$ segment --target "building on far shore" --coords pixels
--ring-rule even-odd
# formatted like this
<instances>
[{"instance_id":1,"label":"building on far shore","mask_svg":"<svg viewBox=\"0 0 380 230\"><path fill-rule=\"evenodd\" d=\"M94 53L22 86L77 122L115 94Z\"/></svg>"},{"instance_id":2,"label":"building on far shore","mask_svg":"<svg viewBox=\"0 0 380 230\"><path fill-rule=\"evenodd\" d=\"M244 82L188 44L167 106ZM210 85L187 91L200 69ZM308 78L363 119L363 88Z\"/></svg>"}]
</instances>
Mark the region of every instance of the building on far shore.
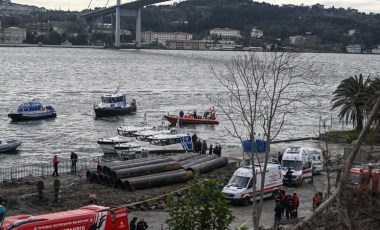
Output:
<instances>
[{"instance_id":1,"label":"building on far shore","mask_svg":"<svg viewBox=\"0 0 380 230\"><path fill-rule=\"evenodd\" d=\"M210 36L216 35L217 36L223 38L241 38L240 30L238 30L227 28L215 28L211 30L210 31Z\"/></svg>"},{"instance_id":2,"label":"building on far shore","mask_svg":"<svg viewBox=\"0 0 380 230\"><path fill-rule=\"evenodd\" d=\"M152 43L156 42L165 45L167 45L168 41L177 40L175 41L188 40L192 40L192 34L180 32L160 32L146 31L142 33L142 41L146 43Z\"/></svg>"},{"instance_id":3,"label":"building on far shore","mask_svg":"<svg viewBox=\"0 0 380 230\"><path fill-rule=\"evenodd\" d=\"M1 26L1 20L0 22L0 44L21 44L26 38L26 29L24 28L13 27L3 28Z\"/></svg>"},{"instance_id":4,"label":"building on far shore","mask_svg":"<svg viewBox=\"0 0 380 230\"><path fill-rule=\"evenodd\" d=\"M206 48L206 41L204 40L169 40L167 43L167 45L168 49L183 50L205 50Z\"/></svg>"},{"instance_id":5,"label":"building on far shore","mask_svg":"<svg viewBox=\"0 0 380 230\"><path fill-rule=\"evenodd\" d=\"M262 38L263 36L263 31L258 29L254 27L253 27L251 31L251 37L256 38Z\"/></svg>"},{"instance_id":6,"label":"building on far shore","mask_svg":"<svg viewBox=\"0 0 380 230\"><path fill-rule=\"evenodd\" d=\"M293 45L304 45L306 40L304 36L300 35L296 35L298 36L293 36L289 37L290 44Z\"/></svg>"},{"instance_id":7,"label":"building on far shore","mask_svg":"<svg viewBox=\"0 0 380 230\"><path fill-rule=\"evenodd\" d=\"M379 47L372 49L372 53L376 54L380 54L380 45L377 46Z\"/></svg>"},{"instance_id":8,"label":"building on far shore","mask_svg":"<svg viewBox=\"0 0 380 230\"><path fill-rule=\"evenodd\" d=\"M353 44L355 45L350 45L346 46L346 49L348 53L362 53L362 46L358 44Z\"/></svg>"}]
</instances>

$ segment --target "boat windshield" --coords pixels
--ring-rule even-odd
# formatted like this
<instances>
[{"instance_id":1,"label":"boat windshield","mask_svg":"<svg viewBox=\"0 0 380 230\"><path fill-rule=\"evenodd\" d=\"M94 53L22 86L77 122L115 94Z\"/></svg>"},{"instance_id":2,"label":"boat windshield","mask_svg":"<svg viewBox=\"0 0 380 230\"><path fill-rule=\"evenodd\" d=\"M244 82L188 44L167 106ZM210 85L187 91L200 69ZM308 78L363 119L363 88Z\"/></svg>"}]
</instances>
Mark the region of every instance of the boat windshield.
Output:
<instances>
[{"instance_id":1,"label":"boat windshield","mask_svg":"<svg viewBox=\"0 0 380 230\"><path fill-rule=\"evenodd\" d=\"M293 170L297 171L302 170L302 161L298 161L286 160L282 160L281 165L282 168L284 169L291 168Z\"/></svg>"},{"instance_id":2,"label":"boat windshield","mask_svg":"<svg viewBox=\"0 0 380 230\"><path fill-rule=\"evenodd\" d=\"M125 96L113 97L108 97L102 96L104 97L101 97L102 102L105 103L113 103L124 102L125 100Z\"/></svg>"},{"instance_id":3,"label":"boat windshield","mask_svg":"<svg viewBox=\"0 0 380 230\"><path fill-rule=\"evenodd\" d=\"M246 177L233 175L229 181L228 184L228 186L240 187L241 188L246 188L250 179L250 177Z\"/></svg>"},{"instance_id":4,"label":"boat windshield","mask_svg":"<svg viewBox=\"0 0 380 230\"><path fill-rule=\"evenodd\" d=\"M167 138L169 139L164 139L154 140L151 142L155 145L161 145L161 146L174 144L179 143L179 139L177 138Z\"/></svg>"}]
</instances>

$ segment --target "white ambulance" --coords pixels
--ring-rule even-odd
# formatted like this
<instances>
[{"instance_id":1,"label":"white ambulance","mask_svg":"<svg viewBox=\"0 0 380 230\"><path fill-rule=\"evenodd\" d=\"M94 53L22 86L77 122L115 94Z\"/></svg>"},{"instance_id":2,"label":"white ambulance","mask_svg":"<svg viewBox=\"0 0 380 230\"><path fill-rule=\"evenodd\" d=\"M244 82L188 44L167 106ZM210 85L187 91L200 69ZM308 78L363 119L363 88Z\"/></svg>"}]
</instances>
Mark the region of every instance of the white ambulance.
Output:
<instances>
[{"instance_id":1,"label":"white ambulance","mask_svg":"<svg viewBox=\"0 0 380 230\"><path fill-rule=\"evenodd\" d=\"M291 169L292 173L292 184L301 185L303 180L312 178L313 173L320 173L323 169L323 156L321 150L319 149L308 147L291 147L286 149L282 157L281 165L283 177L284 179L284 183L288 183L287 182L286 174L289 168Z\"/></svg>"},{"instance_id":2,"label":"white ambulance","mask_svg":"<svg viewBox=\"0 0 380 230\"><path fill-rule=\"evenodd\" d=\"M222 192L227 199L235 203L240 203L244 205L249 205L253 200L253 184L252 180L253 172L252 165L246 167L242 167L236 170L230 179L227 185L224 187ZM267 171L265 175L265 181L263 193L264 193L264 197L272 197L273 191L283 187L281 168L279 164L268 163L267 167ZM256 185L258 195L261 191L260 188L262 179L261 172L259 165L255 165L255 169L257 177Z\"/></svg>"}]
</instances>

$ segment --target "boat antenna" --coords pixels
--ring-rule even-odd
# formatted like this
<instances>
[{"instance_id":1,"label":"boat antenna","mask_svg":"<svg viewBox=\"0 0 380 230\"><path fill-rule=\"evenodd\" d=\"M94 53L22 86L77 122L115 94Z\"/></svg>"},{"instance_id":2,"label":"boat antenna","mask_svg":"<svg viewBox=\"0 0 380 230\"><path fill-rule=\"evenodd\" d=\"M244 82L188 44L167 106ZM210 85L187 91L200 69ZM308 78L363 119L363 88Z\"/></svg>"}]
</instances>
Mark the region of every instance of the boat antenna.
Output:
<instances>
[{"instance_id":1,"label":"boat antenna","mask_svg":"<svg viewBox=\"0 0 380 230\"><path fill-rule=\"evenodd\" d=\"M143 124L146 125L147 123L147 117L146 110L144 113Z\"/></svg>"}]
</instances>

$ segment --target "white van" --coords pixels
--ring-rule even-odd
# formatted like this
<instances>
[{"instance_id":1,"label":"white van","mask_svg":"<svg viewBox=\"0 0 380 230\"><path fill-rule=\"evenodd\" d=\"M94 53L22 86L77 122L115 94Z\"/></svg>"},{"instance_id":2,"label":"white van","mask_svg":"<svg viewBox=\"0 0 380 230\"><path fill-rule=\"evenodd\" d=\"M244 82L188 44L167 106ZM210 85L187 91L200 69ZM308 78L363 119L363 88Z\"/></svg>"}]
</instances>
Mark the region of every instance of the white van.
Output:
<instances>
[{"instance_id":1,"label":"white van","mask_svg":"<svg viewBox=\"0 0 380 230\"><path fill-rule=\"evenodd\" d=\"M301 185L304 179L311 179L313 173L320 173L323 169L322 157L323 157L321 150L315 148L305 147L291 147L286 149L282 157L281 166L284 179L284 184L288 178L285 177L287 172L288 168L290 168L292 172L292 184Z\"/></svg>"},{"instance_id":2,"label":"white van","mask_svg":"<svg viewBox=\"0 0 380 230\"><path fill-rule=\"evenodd\" d=\"M253 184L252 180L253 172L252 165L240 168L235 171L228 183L223 189L223 193L226 198L233 202L238 202L248 206L253 199L252 195L253 193ZM273 191L283 187L283 183L282 179L281 168L279 164L268 163L267 167L267 171L265 175L265 181L263 193L264 193L264 197L272 197ZM259 165L256 165L255 167L257 178L256 185L257 189L257 193L260 194L261 178L262 180L261 171Z\"/></svg>"}]
</instances>

